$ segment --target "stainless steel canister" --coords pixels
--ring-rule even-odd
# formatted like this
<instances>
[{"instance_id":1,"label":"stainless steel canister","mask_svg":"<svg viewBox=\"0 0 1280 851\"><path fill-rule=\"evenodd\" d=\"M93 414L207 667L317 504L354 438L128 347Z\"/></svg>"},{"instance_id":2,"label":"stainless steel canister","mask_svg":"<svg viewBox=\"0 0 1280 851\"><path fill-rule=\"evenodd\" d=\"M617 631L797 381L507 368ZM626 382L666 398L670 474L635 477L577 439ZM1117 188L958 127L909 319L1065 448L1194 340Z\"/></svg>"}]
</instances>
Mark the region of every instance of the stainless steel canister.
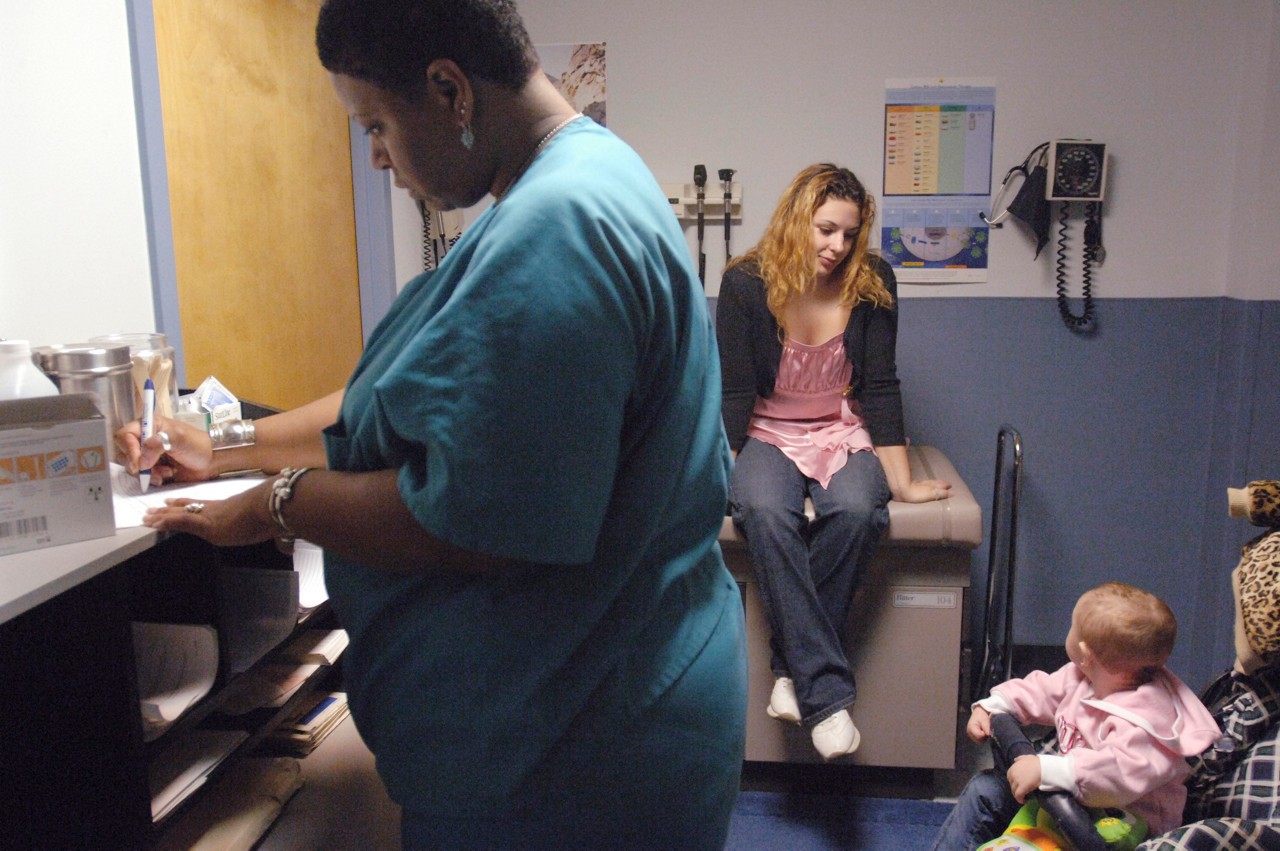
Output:
<instances>
[{"instance_id":1,"label":"stainless steel canister","mask_svg":"<svg viewBox=\"0 0 1280 851\"><path fill-rule=\"evenodd\" d=\"M108 446L112 446L114 432L123 425L137 418L131 376L132 364L128 345L98 345L87 343L76 343L41 347L33 353L37 363L58 386L61 393L87 392L93 394L106 421Z\"/></svg>"}]
</instances>

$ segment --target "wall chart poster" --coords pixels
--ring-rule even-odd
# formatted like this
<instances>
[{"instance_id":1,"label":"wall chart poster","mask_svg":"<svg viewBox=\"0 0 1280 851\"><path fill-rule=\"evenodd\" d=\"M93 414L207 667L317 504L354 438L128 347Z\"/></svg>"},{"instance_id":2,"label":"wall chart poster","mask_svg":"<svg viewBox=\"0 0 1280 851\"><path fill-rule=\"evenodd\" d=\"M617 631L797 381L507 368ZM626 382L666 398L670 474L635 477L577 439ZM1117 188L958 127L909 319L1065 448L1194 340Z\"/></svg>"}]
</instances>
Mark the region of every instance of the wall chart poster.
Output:
<instances>
[{"instance_id":1,"label":"wall chart poster","mask_svg":"<svg viewBox=\"0 0 1280 851\"><path fill-rule=\"evenodd\" d=\"M995 87L993 79L923 79L886 81L883 191L881 199L881 248L901 283L979 283L987 281L989 229L983 217L991 195L993 134L995 113Z\"/></svg>"},{"instance_id":2,"label":"wall chart poster","mask_svg":"<svg viewBox=\"0 0 1280 851\"><path fill-rule=\"evenodd\" d=\"M606 126L606 68L605 63L606 43L593 43L542 45L535 47L543 71L570 104L602 126Z\"/></svg>"}]
</instances>

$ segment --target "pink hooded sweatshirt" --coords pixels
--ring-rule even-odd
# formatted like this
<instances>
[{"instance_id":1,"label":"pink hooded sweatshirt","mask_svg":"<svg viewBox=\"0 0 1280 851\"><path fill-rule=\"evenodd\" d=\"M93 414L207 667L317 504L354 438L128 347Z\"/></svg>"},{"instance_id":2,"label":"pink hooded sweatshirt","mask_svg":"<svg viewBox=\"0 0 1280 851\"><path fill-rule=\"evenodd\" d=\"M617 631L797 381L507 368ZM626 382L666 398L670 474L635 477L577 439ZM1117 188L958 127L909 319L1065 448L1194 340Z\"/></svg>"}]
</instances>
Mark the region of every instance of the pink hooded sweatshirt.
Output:
<instances>
[{"instance_id":1,"label":"pink hooded sweatshirt","mask_svg":"<svg viewBox=\"0 0 1280 851\"><path fill-rule=\"evenodd\" d=\"M1103 700L1095 698L1092 685L1073 662L1051 674L1036 670L1023 679L1013 679L995 687L991 696L977 703L990 712L1007 712L1024 724L1053 724L1057 730L1059 755L1041 755L1041 791L1067 791L1086 807L1122 807L1146 820L1153 836L1180 826L1187 793L1183 782L1190 770L1186 759L1201 753L1222 735L1215 721L1196 695L1176 676L1163 667L1153 680L1133 690L1113 693Z\"/></svg>"}]
</instances>

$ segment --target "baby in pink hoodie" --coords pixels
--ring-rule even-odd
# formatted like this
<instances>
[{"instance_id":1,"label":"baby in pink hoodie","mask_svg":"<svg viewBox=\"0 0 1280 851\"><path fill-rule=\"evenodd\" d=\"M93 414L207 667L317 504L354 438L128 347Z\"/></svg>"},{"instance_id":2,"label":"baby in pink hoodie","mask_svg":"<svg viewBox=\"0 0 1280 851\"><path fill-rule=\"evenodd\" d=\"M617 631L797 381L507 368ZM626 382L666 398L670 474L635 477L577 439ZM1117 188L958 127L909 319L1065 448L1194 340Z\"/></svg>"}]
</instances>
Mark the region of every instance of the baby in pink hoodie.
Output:
<instances>
[{"instance_id":1,"label":"baby in pink hoodie","mask_svg":"<svg viewBox=\"0 0 1280 851\"><path fill-rule=\"evenodd\" d=\"M1183 783L1190 770L1186 759L1205 751L1221 734L1212 716L1190 689L1164 666L1173 648L1177 630L1175 616L1164 602L1144 590L1111 581L1087 591L1076 603L1065 645L1070 662L1052 674L1039 671L995 686L991 696L975 704L965 732L977 743L991 737L991 714L1010 713L1022 724L1053 724L1058 736L1058 754L1019 757L1001 779L987 771L971 780L943 827L935 849L970 849L1002 834L1028 794L1036 790L1069 792L1085 807L1122 807L1147 820L1152 836L1179 826L1187 793Z\"/></svg>"}]
</instances>

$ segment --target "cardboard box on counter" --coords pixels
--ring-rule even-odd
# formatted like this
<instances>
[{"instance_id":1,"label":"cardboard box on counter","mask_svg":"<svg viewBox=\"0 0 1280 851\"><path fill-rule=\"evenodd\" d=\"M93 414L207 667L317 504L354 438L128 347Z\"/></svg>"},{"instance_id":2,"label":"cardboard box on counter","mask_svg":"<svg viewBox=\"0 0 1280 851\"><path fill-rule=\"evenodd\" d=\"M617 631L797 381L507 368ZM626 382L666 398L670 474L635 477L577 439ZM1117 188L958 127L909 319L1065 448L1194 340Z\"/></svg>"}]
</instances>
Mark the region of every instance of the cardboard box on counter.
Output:
<instances>
[{"instance_id":1,"label":"cardboard box on counter","mask_svg":"<svg viewBox=\"0 0 1280 851\"><path fill-rule=\"evenodd\" d=\"M0 555L114 535L115 526L105 422L91 394L72 394L0 402Z\"/></svg>"}]
</instances>

